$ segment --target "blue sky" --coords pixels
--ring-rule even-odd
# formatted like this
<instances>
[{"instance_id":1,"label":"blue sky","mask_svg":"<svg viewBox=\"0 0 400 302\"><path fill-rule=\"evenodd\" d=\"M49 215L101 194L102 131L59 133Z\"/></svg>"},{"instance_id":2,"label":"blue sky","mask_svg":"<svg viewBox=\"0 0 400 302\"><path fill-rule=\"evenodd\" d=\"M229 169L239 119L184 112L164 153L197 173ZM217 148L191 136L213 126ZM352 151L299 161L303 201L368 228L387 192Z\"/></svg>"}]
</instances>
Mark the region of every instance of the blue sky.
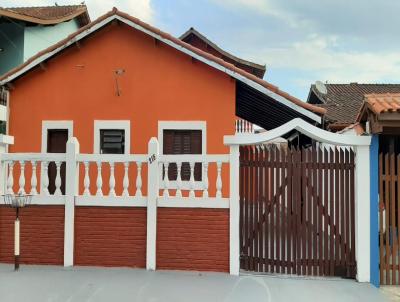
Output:
<instances>
[{"instance_id":1,"label":"blue sky","mask_svg":"<svg viewBox=\"0 0 400 302\"><path fill-rule=\"evenodd\" d=\"M178 36L193 26L222 48L238 56L267 66L266 80L303 100L307 97L309 86L317 80L332 83L360 82L371 83L398 83L400 78L400 40L398 36L400 25L400 1L395 0L259 0L122 0L86 0L92 20L115 6L132 15L140 18L174 35ZM55 1L39 0L2 0L2 6L52 5ZM82 2L59 0L58 4L74 4Z\"/></svg>"}]
</instances>

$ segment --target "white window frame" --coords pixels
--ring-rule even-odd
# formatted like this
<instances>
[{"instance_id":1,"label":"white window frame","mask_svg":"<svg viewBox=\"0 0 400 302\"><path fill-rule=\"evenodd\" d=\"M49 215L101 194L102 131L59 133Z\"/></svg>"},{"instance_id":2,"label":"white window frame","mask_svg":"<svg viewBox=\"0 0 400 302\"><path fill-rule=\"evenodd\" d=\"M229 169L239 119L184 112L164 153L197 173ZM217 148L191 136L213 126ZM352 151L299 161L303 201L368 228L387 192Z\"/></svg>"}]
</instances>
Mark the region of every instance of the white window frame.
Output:
<instances>
[{"instance_id":1,"label":"white window frame","mask_svg":"<svg viewBox=\"0 0 400 302\"><path fill-rule=\"evenodd\" d=\"M43 120L42 122L41 149L41 153L47 153L48 141L48 130L65 130L65 128L68 132L68 136L67 143L73 136L73 121L71 120ZM43 162L41 162L40 167L41 165L40 179L40 183L42 183L42 179L44 179L44 171ZM40 185L40 194L42 194L42 188Z\"/></svg>"},{"instance_id":2,"label":"white window frame","mask_svg":"<svg viewBox=\"0 0 400 302\"><path fill-rule=\"evenodd\" d=\"M130 154L130 120L95 120L94 123L94 138L93 153L96 154L100 154L100 130L115 129L121 129L125 131L125 139L124 154Z\"/></svg>"},{"instance_id":3,"label":"white window frame","mask_svg":"<svg viewBox=\"0 0 400 302\"><path fill-rule=\"evenodd\" d=\"M73 121L69 120L62 120L58 121L50 120L46 120L42 121L42 126L41 147L41 152L43 153L47 153L48 132L48 130L58 130L56 129L64 130L64 129L68 130L68 141L72 136L73 138Z\"/></svg>"},{"instance_id":4,"label":"white window frame","mask_svg":"<svg viewBox=\"0 0 400 302\"><path fill-rule=\"evenodd\" d=\"M202 130L202 155L207 155L207 146L206 144L207 140L206 121L158 121L158 138L160 149L160 153L164 155L163 144L163 130ZM203 187L203 178L204 170L201 174L201 179L195 182L194 190L201 190ZM182 189L190 189L190 181L182 181ZM173 181L169 180L169 186L173 189L177 189L177 181ZM160 181L162 181L162 173L160 173Z\"/></svg>"}]
</instances>

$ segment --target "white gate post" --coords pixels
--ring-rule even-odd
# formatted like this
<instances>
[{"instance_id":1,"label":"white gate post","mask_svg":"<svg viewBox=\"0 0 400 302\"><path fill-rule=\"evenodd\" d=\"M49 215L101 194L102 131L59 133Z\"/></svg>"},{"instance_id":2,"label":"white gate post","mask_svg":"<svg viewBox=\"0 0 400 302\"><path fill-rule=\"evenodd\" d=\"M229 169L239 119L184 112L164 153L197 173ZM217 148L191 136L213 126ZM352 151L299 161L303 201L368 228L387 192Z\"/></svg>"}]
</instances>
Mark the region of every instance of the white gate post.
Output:
<instances>
[{"instance_id":1,"label":"white gate post","mask_svg":"<svg viewBox=\"0 0 400 302\"><path fill-rule=\"evenodd\" d=\"M64 266L73 266L74 260L74 253L73 255L74 247L74 221L75 197L78 193L79 173L79 168L76 156L79 152L80 146L78 141L74 136L68 140L66 147L66 157L65 200L64 240Z\"/></svg>"},{"instance_id":2,"label":"white gate post","mask_svg":"<svg viewBox=\"0 0 400 302\"><path fill-rule=\"evenodd\" d=\"M159 150L159 144L156 137L152 137L148 144L148 162L147 203L147 231L146 254L146 270L156 270L156 238L157 216L157 200L159 193L159 178L158 174Z\"/></svg>"},{"instance_id":3,"label":"white gate post","mask_svg":"<svg viewBox=\"0 0 400 302\"><path fill-rule=\"evenodd\" d=\"M239 238L239 218L240 214L239 199L239 168L240 170L239 161L239 145L231 145L230 148L230 193L229 197L230 229L230 275L239 275L240 263Z\"/></svg>"},{"instance_id":4,"label":"white gate post","mask_svg":"<svg viewBox=\"0 0 400 302\"><path fill-rule=\"evenodd\" d=\"M356 146L355 169L355 241L357 268L357 274L356 279L360 282L370 282L370 230L371 226L370 221L370 157L369 146Z\"/></svg>"}]
</instances>

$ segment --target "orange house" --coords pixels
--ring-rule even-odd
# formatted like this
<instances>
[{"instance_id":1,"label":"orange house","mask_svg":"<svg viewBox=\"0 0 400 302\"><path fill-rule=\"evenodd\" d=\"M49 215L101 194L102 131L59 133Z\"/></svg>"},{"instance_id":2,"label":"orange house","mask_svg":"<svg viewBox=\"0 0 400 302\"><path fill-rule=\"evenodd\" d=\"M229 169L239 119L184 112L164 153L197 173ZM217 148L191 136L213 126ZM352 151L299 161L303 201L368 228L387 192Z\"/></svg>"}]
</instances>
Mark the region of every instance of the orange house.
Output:
<instances>
[{"instance_id":1,"label":"orange house","mask_svg":"<svg viewBox=\"0 0 400 302\"><path fill-rule=\"evenodd\" d=\"M0 85L7 91L9 114L7 132L15 138L14 144L9 146L8 152L62 153L66 151L66 141L75 136L80 143L80 154L147 154L149 138L158 138L160 154L228 154L230 149L223 145L223 135L235 134L235 119L241 118L269 130L298 116L314 124L321 123L322 109L303 102L261 79L218 58L113 8L113 10L58 43L39 53L1 78ZM229 210L225 208L162 208L157 213L156 268L229 271ZM146 207L134 207L80 206L74 211L73 265L129 266L146 267L146 225L148 218ZM21 262L26 263L65 264L66 242L65 235L66 211L61 204L31 206L22 212ZM0 207L0 261L12 262L13 213L4 207ZM205 173L197 163L192 169L187 165L182 168L181 177L184 182L193 179L196 185ZM65 168L53 165L49 170L49 190L52 195L57 189L57 172L64 179ZM115 167L115 187L107 182L107 190L115 190L118 196L124 190L123 167ZM91 194L95 194L96 165L90 165L88 175L93 180L87 188ZM217 172L210 169L210 191L218 191ZM80 194L86 189L85 166L80 165ZM229 171L223 164L221 177L224 182L229 179ZM168 175L177 180L177 168L171 166ZM229 196L229 186L222 187L222 197ZM32 169L28 166L25 171L27 178L32 175ZM103 173L103 181L110 176L111 169ZM147 177L147 168L143 167L142 178ZM144 181L142 189L144 196L148 189ZM63 180L59 191L65 192L65 184ZM26 183L26 191L33 189L31 183Z\"/></svg>"}]
</instances>

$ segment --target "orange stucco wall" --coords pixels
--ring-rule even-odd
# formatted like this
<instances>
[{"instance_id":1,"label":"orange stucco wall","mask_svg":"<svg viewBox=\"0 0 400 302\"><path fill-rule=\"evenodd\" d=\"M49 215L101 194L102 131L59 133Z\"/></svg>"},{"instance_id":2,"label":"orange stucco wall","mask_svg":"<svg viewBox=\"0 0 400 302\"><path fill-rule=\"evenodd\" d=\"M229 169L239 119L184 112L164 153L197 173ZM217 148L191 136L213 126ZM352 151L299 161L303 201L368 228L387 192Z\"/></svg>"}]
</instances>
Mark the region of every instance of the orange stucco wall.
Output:
<instances>
[{"instance_id":1,"label":"orange stucco wall","mask_svg":"<svg viewBox=\"0 0 400 302\"><path fill-rule=\"evenodd\" d=\"M131 153L146 153L149 137L157 136L158 120L201 120L207 122L207 153L228 153L228 148L223 145L223 135L234 133L235 105L235 82L228 76L202 63L193 60L188 56L162 43L155 43L154 39L125 25L111 24L82 42L80 48L73 46L45 64L46 70L38 68L15 82L15 89L10 92L10 116L9 133L15 137L15 145L10 148L10 152L40 152L42 120L74 120L74 134L80 142L81 153L93 153L94 119L103 120L123 119L131 121ZM121 96L117 97L114 73L115 69L125 69L125 74L119 77L119 84L122 92Z\"/></svg>"},{"instance_id":2,"label":"orange stucco wall","mask_svg":"<svg viewBox=\"0 0 400 302\"><path fill-rule=\"evenodd\" d=\"M225 74L197 61L193 60L188 56L162 43L155 43L154 39L127 26L113 23L80 43L80 48L73 46L45 64L45 70L38 68L13 83L15 87L11 92L9 134L15 136L15 144L9 148L9 152L41 152L42 120L73 120L73 135L79 139L81 153L93 153L94 129L94 120L131 120L131 153L146 154L149 138L158 136L158 121L207 121L207 153L214 154L228 153L229 149L223 145L223 135L234 134L235 106L235 81ZM124 209L76 209L76 263L86 265L117 265L144 266L144 261L143 228L135 229L136 220L126 226L137 231L115 238L114 233L103 232L104 226L112 222L108 217L114 215L111 219L119 219L118 212L129 212ZM99 244L106 248L121 247L116 255L124 254L124 248L131 250L130 243L139 248L139 253L125 263L110 257L103 261L97 261L105 255L98 251ZM114 73L115 69L124 69L126 73L118 78L122 96L117 96ZM122 192L122 166L116 172L116 188L117 194ZM228 169L223 168L224 196L228 194ZM210 188L215 189L215 165L209 168L210 176ZM92 194L95 189L95 166L91 165ZM27 190L30 191L30 163L26 167ZM146 166L142 172L143 183L143 194L146 194ZM219 241L226 242L228 235L224 227ZM107 195L107 171L103 176L104 188ZM18 164L13 173L16 181L20 173ZM98 238L109 235L106 242L99 242ZM132 169L131 180L135 179L136 169ZM119 233L120 224L111 231ZM226 270L227 256L225 252L224 270ZM96 224L102 226L103 229L93 228ZM81 169L81 193L83 173ZM117 241L121 238L129 243ZM186 240L181 245L186 248ZM132 185L131 194L135 193ZM145 217L141 211L140 218Z\"/></svg>"}]
</instances>

